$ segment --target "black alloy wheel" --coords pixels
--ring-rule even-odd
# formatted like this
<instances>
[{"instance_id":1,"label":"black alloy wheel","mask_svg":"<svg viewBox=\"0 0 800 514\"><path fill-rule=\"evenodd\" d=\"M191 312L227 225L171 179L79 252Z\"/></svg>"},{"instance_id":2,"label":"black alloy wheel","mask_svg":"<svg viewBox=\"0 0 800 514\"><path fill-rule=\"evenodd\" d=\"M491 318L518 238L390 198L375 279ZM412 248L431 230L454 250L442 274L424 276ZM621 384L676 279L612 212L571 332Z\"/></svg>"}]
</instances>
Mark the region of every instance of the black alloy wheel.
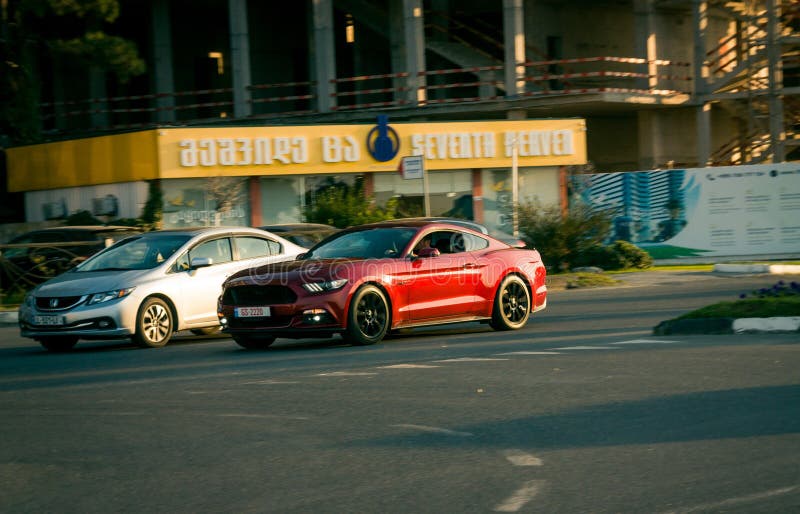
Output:
<instances>
[{"instance_id":1,"label":"black alloy wheel","mask_svg":"<svg viewBox=\"0 0 800 514\"><path fill-rule=\"evenodd\" d=\"M348 317L345 339L356 345L370 345L380 342L388 331L390 317L388 303L384 294L378 287L371 285L364 285L356 292L351 302Z\"/></svg>"},{"instance_id":2,"label":"black alloy wheel","mask_svg":"<svg viewBox=\"0 0 800 514\"><path fill-rule=\"evenodd\" d=\"M516 275L510 275L504 278L496 294L491 325L496 330L515 330L523 327L526 323L529 317L531 308L531 303L530 294L526 285L522 279Z\"/></svg>"}]
</instances>

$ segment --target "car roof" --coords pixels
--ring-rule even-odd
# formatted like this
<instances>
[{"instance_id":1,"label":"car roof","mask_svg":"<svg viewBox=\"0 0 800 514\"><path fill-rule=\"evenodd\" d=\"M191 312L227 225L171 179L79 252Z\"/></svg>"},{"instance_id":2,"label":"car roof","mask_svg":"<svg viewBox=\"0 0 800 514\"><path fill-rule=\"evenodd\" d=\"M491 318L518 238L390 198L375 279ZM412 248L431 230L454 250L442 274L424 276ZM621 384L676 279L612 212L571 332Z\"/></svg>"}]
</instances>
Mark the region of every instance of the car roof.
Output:
<instances>
[{"instance_id":1,"label":"car roof","mask_svg":"<svg viewBox=\"0 0 800 514\"><path fill-rule=\"evenodd\" d=\"M258 227L262 230L273 232L317 231L320 230L339 230L335 227L327 224L311 223L288 223L284 224L278 224L266 225Z\"/></svg>"},{"instance_id":2,"label":"car roof","mask_svg":"<svg viewBox=\"0 0 800 514\"><path fill-rule=\"evenodd\" d=\"M417 227L433 223L442 224L467 228L486 235L488 234L488 229L481 224L473 221L458 218L438 217L410 217L408 218L401 218L377 222L374 224L382 226L400 224L396 226L412 226Z\"/></svg>"},{"instance_id":3,"label":"car roof","mask_svg":"<svg viewBox=\"0 0 800 514\"><path fill-rule=\"evenodd\" d=\"M264 235L266 231L258 228L237 226L226 226L224 227L189 227L157 230L143 233L142 236L152 237L156 237L172 235L185 235L193 237L199 235L229 234L233 232L244 233L248 233Z\"/></svg>"},{"instance_id":4,"label":"car roof","mask_svg":"<svg viewBox=\"0 0 800 514\"><path fill-rule=\"evenodd\" d=\"M466 224L456 224L446 221L419 219L421 218L407 218L403 219L387 220L351 227L344 231L355 231L376 228L412 228L421 229L427 227L432 227L444 229L450 228L452 230L454 227L473 231L481 234L483 232Z\"/></svg>"}]
</instances>

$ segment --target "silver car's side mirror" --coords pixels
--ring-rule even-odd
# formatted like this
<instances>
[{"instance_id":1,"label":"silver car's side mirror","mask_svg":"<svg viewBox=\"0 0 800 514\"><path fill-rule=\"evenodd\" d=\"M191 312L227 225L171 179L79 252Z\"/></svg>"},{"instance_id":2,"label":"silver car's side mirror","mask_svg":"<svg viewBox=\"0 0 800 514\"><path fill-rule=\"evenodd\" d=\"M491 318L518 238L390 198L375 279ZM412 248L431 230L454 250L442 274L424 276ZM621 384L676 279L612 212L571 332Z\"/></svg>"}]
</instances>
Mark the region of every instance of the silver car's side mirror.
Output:
<instances>
[{"instance_id":1,"label":"silver car's side mirror","mask_svg":"<svg viewBox=\"0 0 800 514\"><path fill-rule=\"evenodd\" d=\"M191 259L190 265L191 269L196 269L213 265L213 259L205 257L195 257Z\"/></svg>"}]
</instances>

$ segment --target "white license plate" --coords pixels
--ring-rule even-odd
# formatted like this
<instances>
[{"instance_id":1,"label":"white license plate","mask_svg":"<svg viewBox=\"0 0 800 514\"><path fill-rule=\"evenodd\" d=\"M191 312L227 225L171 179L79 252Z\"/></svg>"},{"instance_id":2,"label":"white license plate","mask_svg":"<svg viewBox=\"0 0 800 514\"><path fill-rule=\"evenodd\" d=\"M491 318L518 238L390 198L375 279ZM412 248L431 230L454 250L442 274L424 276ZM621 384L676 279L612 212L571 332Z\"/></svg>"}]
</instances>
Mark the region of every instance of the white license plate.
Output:
<instances>
[{"instance_id":1,"label":"white license plate","mask_svg":"<svg viewBox=\"0 0 800 514\"><path fill-rule=\"evenodd\" d=\"M56 315L35 315L34 318L34 324L37 325L56 326L60 326L64 324L64 317Z\"/></svg>"},{"instance_id":2,"label":"white license plate","mask_svg":"<svg viewBox=\"0 0 800 514\"><path fill-rule=\"evenodd\" d=\"M270 316L270 307L266 306L257 306L253 307L239 307L235 308L235 317L239 318L256 317L266 317Z\"/></svg>"}]
</instances>

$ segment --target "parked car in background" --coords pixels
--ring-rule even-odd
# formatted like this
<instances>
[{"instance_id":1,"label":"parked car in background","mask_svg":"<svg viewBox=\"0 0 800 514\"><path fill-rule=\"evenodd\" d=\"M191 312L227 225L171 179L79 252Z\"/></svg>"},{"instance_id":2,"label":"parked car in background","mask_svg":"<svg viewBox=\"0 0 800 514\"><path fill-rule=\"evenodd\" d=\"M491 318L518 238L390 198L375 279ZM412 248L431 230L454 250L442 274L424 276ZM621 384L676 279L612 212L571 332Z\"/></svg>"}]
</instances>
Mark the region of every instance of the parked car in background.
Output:
<instances>
[{"instance_id":1,"label":"parked car in background","mask_svg":"<svg viewBox=\"0 0 800 514\"><path fill-rule=\"evenodd\" d=\"M5 244L0 246L0 264L2 268L0 275L0 287L7 290L19 286L25 288L39 283L65 271L103 249L128 236L143 232L135 227L121 226L65 226L40 229L27 232L13 238Z\"/></svg>"},{"instance_id":2,"label":"parked car in background","mask_svg":"<svg viewBox=\"0 0 800 514\"><path fill-rule=\"evenodd\" d=\"M63 351L71 349L79 339L101 339L130 337L143 347L160 347L166 345L174 331L191 330L197 334L210 333L219 330L216 305L223 281L229 276L243 269L294 258L307 250L273 234L253 228L196 228L148 232L127 238L93 256L69 271L36 287L27 295L19 312L19 323L22 336L35 339L48 350Z\"/></svg>"},{"instance_id":3,"label":"parked car in background","mask_svg":"<svg viewBox=\"0 0 800 514\"><path fill-rule=\"evenodd\" d=\"M289 223L287 224L276 224L261 226L260 229L274 233L298 245L310 248L322 240L326 237L341 230L328 224L308 223Z\"/></svg>"},{"instance_id":4,"label":"parked car in background","mask_svg":"<svg viewBox=\"0 0 800 514\"><path fill-rule=\"evenodd\" d=\"M264 266L234 274L224 282L218 309L221 324L240 346L247 348L266 348L277 338L328 337L338 332L355 345L379 343L389 330L411 327L469 321L486 322L499 331L523 328L531 313L546 308L546 271L538 251L511 247L479 231L445 222L399 220L352 227L335 234L294 261Z\"/></svg>"}]
</instances>

